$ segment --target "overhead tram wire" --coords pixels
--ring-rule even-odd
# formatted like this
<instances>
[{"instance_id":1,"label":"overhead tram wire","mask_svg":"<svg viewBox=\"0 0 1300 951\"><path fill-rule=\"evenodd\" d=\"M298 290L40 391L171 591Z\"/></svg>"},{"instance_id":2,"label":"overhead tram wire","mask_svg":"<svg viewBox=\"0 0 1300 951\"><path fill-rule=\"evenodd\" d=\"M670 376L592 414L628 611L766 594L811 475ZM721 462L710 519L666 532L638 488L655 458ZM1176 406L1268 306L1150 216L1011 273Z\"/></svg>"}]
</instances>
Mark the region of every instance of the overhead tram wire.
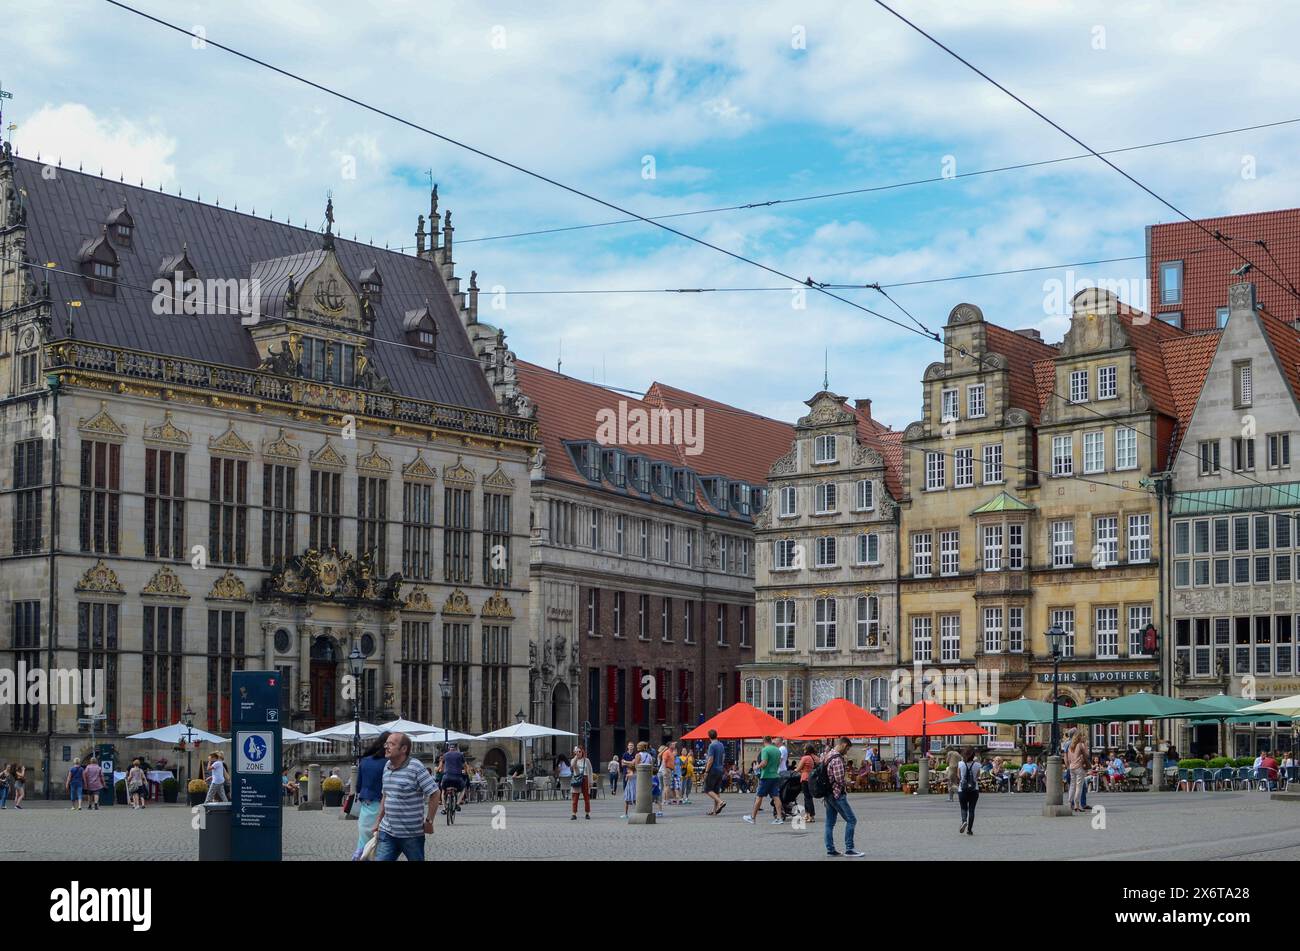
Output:
<instances>
[{"instance_id":1,"label":"overhead tram wire","mask_svg":"<svg viewBox=\"0 0 1300 951\"><path fill-rule=\"evenodd\" d=\"M797 284L803 284L827 296L914 333L921 333L903 323L828 290L810 278L803 282L781 270L639 214L619 205L572 186L380 108L344 93L205 37L205 43L283 76L481 157L650 225ZM132 7L118 0L104 0L110 4L191 38L192 31Z\"/></svg>"},{"instance_id":2,"label":"overhead tram wire","mask_svg":"<svg viewBox=\"0 0 1300 951\"><path fill-rule=\"evenodd\" d=\"M1226 242L1200 222L1111 161L1086 143L946 45L881 0L873 0L876 4L1015 101L1106 165L1209 237L1218 241L1244 263L1257 267L1249 258ZM1286 287L1261 268L1262 274L1274 285L1300 301L1300 293L1294 288Z\"/></svg>"}]
</instances>

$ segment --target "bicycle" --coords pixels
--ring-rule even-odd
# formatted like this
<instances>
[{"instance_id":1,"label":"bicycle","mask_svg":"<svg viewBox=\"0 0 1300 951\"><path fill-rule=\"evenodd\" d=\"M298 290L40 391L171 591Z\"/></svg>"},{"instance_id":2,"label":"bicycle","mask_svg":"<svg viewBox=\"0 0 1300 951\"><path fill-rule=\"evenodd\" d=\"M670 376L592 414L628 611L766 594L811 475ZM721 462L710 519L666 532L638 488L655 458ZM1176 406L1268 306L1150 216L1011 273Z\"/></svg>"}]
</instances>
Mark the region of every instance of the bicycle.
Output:
<instances>
[{"instance_id":1,"label":"bicycle","mask_svg":"<svg viewBox=\"0 0 1300 951\"><path fill-rule=\"evenodd\" d=\"M443 811L446 818L446 824L449 826L454 824L456 812L460 811L461 807L459 803L461 789L457 784L445 782L440 786L443 797ZM450 796L447 795L450 790Z\"/></svg>"}]
</instances>

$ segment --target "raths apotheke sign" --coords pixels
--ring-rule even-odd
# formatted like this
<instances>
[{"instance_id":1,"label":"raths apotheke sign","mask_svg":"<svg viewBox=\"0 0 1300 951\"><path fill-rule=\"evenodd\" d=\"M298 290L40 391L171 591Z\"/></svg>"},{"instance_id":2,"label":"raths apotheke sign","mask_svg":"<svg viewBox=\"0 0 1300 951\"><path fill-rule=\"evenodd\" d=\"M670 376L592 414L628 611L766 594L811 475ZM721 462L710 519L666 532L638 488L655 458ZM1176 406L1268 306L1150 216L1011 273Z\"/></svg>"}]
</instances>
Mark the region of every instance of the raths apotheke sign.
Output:
<instances>
[{"instance_id":1,"label":"raths apotheke sign","mask_svg":"<svg viewBox=\"0 0 1300 951\"><path fill-rule=\"evenodd\" d=\"M1059 674L1060 683L1152 682L1156 681L1156 672L1152 670L1096 670L1092 671L1064 671ZM1038 683L1053 683L1053 674L1040 672L1037 676Z\"/></svg>"}]
</instances>

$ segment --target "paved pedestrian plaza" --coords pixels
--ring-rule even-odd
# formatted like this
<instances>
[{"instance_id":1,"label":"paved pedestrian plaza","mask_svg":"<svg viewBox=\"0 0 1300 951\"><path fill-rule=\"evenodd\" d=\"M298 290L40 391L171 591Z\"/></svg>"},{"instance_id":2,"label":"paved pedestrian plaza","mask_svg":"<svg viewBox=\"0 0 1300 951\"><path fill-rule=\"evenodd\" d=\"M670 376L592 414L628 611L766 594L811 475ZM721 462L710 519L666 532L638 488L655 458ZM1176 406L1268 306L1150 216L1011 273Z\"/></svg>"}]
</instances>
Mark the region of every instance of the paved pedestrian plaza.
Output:
<instances>
[{"instance_id":1,"label":"paved pedestrian plaza","mask_svg":"<svg viewBox=\"0 0 1300 951\"><path fill-rule=\"evenodd\" d=\"M1089 802L1105 810L1088 816L1052 819L1041 817L1042 795L985 794L980 798L975 836L958 836L958 807L944 796L916 797L899 793L854 795L851 802L858 817L857 846L870 859L942 859L956 857L1001 860L1066 859L1145 860L1300 860L1300 804L1270 800L1266 792L1096 794ZM721 817L707 817L708 801L673 807L654 826L630 826L619 818L622 801L603 799L593 803L593 820L570 821L566 801L541 801L470 804L451 828L440 822L428 846L428 858L623 860L685 858L704 860L805 860L850 863L864 860L824 857L821 819L802 830L789 823L775 827L762 814L756 826L741 821L752 799L732 794ZM197 857L197 834L189 807L156 805L140 812L121 806L77 813L59 805L30 800L27 809L0 811L0 860L191 860ZM284 853L285 860L347 860L355 844L356 823L337 819L338 810L305 812L285 810Z\"/></svg>"}]
</instances>

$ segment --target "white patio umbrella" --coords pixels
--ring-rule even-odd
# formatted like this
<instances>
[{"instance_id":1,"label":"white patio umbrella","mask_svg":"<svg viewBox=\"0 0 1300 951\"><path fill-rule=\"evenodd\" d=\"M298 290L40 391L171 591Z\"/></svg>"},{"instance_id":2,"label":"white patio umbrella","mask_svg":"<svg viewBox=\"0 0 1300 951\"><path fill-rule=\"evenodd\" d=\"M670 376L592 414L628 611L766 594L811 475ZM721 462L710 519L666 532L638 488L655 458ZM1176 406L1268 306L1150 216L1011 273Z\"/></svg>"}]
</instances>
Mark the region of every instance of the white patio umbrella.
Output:
<instances>
[{"instance_id":1,"label":"white patio umbrella","mask_svg":"<svg viewBox=\"0 0 1300 951\"><path fill-rule=\"evenodd\" d=\"M357 733L357 725L349 721L305 735L304 740L318 740L331 741L352 739ZM378 736L385 730L375 725L361 720L359 724L359 735L363 737Z\"/></svg>"},{"instance_id":2,"label":"white patio umbrella","mask_svg":"<svg viewBox=\"0 0 1300 951\"><path fill-rule=\"evenodd\" d=\"M478 740L505 739L518 739L521 744L521 762L525 769L525 777L527 774L524 746L524 740L542 737L561 736L577 736L577 734L570 732L529 723L522 720L509 726L478 736Z\"/></svg>"},{"instance_id":3,"label":"white patio umbrella","mask_svg":"<svg viewBox=\"0 0 1300 951\"><path fill-rule=\"evenodd\" d=\"M229 739L195 728L187 727L182 721L168 726L131 735L126 739L145 740L151 740L169 743L178 743L183 741L221 744L228 743Z\"/></svg>"},{"instance_id":4,"label":"white patio umbrella","mask_svg":"<svg viewBox=\"0 0 1300 951\"><path fill-rule=\"evenodd\" d=\"M438 732L442 729L434 725L422 723L402 718L398 718L379 725L380 729L392 732L400 732L410 735L434 732Z\"/></svg>"},{"instance_id":5,"label":"white patio umbrella","mask_svg":"<svg viewBox=\"0 0 1300 951\"><path fill-rule=\"evenodd\" d=\"M1295 717L1300 716L1300 694L1264 702L1236 710L1237 716L1259 713L1261 714L1268 713L1285 717Z\"/></svg>"},{"instance_id":6,"label":"white patio umbrella","mask_svg":"<svg viewBox=\"0 0 1300 951\"><path fill-rule=\"evenodd\" d=\"M460 742L477 740L476 736L459 732L455 730L432 727L428 732L408 734L414 742Z\"/></svg>"},{"instance_id":7,"label":"white patio umbrella","mask_svg":"<svg viewBox=\"0 0 1300 951\"><path fill-rule=\"evenodd\" d=\"M326 743L331 741L321 738L312 738L308 735L288 728L282 728L282 741L285 745L301 743Z\"/></svg>"}]
</instances>

